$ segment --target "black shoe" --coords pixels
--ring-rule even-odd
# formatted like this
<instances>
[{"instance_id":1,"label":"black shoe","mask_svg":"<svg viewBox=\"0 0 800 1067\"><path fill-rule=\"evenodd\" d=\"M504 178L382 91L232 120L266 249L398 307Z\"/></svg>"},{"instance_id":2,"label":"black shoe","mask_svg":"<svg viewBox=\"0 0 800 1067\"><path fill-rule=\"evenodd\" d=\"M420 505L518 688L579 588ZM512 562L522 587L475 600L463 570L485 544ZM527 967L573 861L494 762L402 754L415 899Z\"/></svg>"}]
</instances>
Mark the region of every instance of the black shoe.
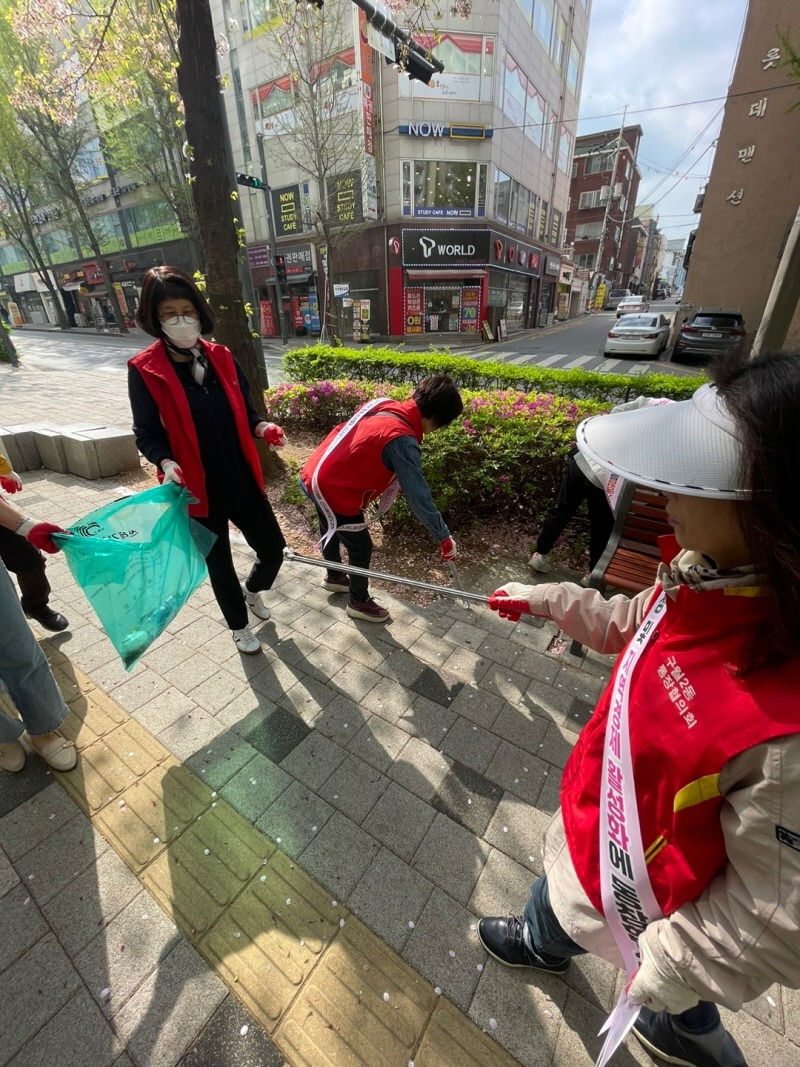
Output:
<instances>
[{"instance_id":1,"label":"black shoe","mask_svg":"<svg viewBox=\"0 0 800 1067\"><path fill-rule=\"evenodd\" d=\"M564 974L569 967L570 959L552 957L544 958L531 951L526 944L523 933L525 923L522 917L511 916L507 918L483 918L478 925L478 931L481 942L488 953L502 964L512 967L525 967L556 974Z\"/></svg>"},{"instance_id":2,"label":"black shoe","mask_svg":"<svg viewBox=\"0 0 800 1067\"><path fill-rule=\"evenodd\" d=\"M721 1023L708 1033L691 1035L681 1029L677 1018L662 1011L657 1013L643 1007L633 1027L633 1033L644 1047L658 1059L684 1067L748 1067L743 1053L733 1038L724 1028Z\"/></svg>"},{"instance_id":3,"label":"black shoe","mask_svg":"<svg viewBox=\"0 0 800 1067\"><path fill-rule=\"evenodd\" d=\"M66 630L69 625L67 618L62 614L47 606L35 613L26 612L26 616L33 619L46 629L53 632L60 632Z\"/></svg>"}]
</instances>

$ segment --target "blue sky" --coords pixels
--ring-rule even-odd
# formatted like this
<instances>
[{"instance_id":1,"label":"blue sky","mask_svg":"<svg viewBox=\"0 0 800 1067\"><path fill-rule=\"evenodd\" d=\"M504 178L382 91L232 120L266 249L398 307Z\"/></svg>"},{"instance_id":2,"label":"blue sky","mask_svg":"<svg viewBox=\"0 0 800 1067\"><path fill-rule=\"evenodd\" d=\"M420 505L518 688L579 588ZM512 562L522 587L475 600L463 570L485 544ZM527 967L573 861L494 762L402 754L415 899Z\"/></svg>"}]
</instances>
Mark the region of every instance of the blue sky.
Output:
<instances>
[{"instance_id":1,"label":"blue sky","mask_svg":"<svg viewBox=\"0 0 800 1067\"><path fill-rule=\"evenodd\" d=\"M656 202L661 227L669 239L683 237L696 226L698 216L690 214L697 192L702 188L713 159L713 142L719 131L722 101L692 104L687 102L726 96L748 0L593 0L590 32L582 89L579 135L618 126L623 106L628 105L627 124L638 123L644 129L639 165L642 176L638 203ZM642 111L650 107L664 110ZM689 106L664 107L685 103Z\"/></svg>"}]
</instances>

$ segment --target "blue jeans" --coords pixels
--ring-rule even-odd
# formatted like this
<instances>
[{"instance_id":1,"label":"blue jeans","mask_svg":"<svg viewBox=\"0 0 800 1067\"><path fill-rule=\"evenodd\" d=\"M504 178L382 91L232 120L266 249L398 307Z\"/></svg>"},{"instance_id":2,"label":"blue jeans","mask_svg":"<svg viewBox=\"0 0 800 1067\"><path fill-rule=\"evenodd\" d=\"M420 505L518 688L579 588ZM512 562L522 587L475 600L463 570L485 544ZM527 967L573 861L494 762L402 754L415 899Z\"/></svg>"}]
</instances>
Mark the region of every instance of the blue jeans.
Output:
<instances>
[{"instance_id":1,"label":"blue jeans","mask_svg":"<svg viewBox=\"0 0 800 1067\"><path fill-rule=\"evenodd\" d=\"M534 884L524 910L528 947L546 962L551 963L585 953L568 935L560 924L552 908L546 876L542 876ZM701 1001L698 1005L674 1017L681 1029L686 1033L700 1035L710 1032L720 1025L719 1011L714 1003Z\"/></svg>"},{"instance_id":2,"label":"blue jeans","mask_svg":"<svg viewBox=\"0 0 800 1067\"><path fill-rule=\"evenodd\" d=\"M45 734L56 729L67 715L67 708L44 655L27 623L10 577L4 565L0 562L0 675L22 717L22 722L0 712L0 744L18 739L25 730L31 735Z\"/></svg>"}]
</instances>

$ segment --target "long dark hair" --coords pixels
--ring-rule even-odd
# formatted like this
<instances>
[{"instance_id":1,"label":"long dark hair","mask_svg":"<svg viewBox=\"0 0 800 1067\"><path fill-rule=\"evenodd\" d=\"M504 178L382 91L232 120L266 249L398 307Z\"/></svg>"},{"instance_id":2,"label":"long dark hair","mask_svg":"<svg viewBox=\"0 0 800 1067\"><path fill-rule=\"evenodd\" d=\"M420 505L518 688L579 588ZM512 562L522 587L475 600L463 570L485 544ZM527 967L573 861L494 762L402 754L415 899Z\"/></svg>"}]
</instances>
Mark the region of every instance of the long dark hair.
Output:
<instances>
[{"instance_id":1,"label":"long dark hair","mask_svg":"<svg viewBox=\"0 0 800 1067\"><path fill-rule=\"evenodd\" d=\"M737 517L757 573L762 577L773 596L772 610L754 635L750 649L746 653L743 673L792 659L800 654L800 493L797 486L800 469L800 353L770 352L743 363L716 365L711 373L735 424L742 447L740 473L752 496L737 504Z\"/></svg>"},{"instance_id":2,"label":"long dark hair","mask_svg":"<svg viewBox=\"0 0 800 1067\"><path fill-rule=\"evenodd\" d=\"M214 323L213 314L206 300L193 280L177 267L161 266L149 270L144 274L140 301L136 316L137 324L149 335L159 338L163 336L157 312L159 306L163 301L171 299L185 299L190 301L198 312L202 334L207 335L213 331Z\"/></svg>"}]
</instances>

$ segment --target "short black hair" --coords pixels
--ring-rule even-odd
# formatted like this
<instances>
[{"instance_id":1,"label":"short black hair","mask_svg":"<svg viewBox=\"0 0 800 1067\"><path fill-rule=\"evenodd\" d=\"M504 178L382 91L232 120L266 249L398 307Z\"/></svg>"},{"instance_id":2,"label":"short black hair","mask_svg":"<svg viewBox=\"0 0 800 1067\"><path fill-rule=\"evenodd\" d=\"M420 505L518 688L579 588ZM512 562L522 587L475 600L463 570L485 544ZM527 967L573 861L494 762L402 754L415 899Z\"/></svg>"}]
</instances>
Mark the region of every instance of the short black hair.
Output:
<instances>
[{"instance_id":1,"label":"short black hair","mask_svg":"<svg viewBox=\"0 0 800 1067\"><path fill-rule=\"evenodd\" d=\"M448 374L440 373L423 380L416 388L412 396L418 406L423 417L432 418L438 427L443 427L452 423L463 411L463 402L454 382Z\"/></svg>"},{"instance_id":2,"label":"short black hair","mask_svg":"<svg viewBox=\"0 0 800 1067\"><path fill-rule=\"evenodd\" d=\"M143 280L140 301L136 314L136 323L150 336L162 338L163 334L158 317L158 307L163 301L171 299L185 299L190 301L197 311L200 320L201 334L206 335L212 333L214 326L214 316L207 302L195 282L181 269L170 266L159 266L146 271Z\"/></svg>"}]
</instances>

